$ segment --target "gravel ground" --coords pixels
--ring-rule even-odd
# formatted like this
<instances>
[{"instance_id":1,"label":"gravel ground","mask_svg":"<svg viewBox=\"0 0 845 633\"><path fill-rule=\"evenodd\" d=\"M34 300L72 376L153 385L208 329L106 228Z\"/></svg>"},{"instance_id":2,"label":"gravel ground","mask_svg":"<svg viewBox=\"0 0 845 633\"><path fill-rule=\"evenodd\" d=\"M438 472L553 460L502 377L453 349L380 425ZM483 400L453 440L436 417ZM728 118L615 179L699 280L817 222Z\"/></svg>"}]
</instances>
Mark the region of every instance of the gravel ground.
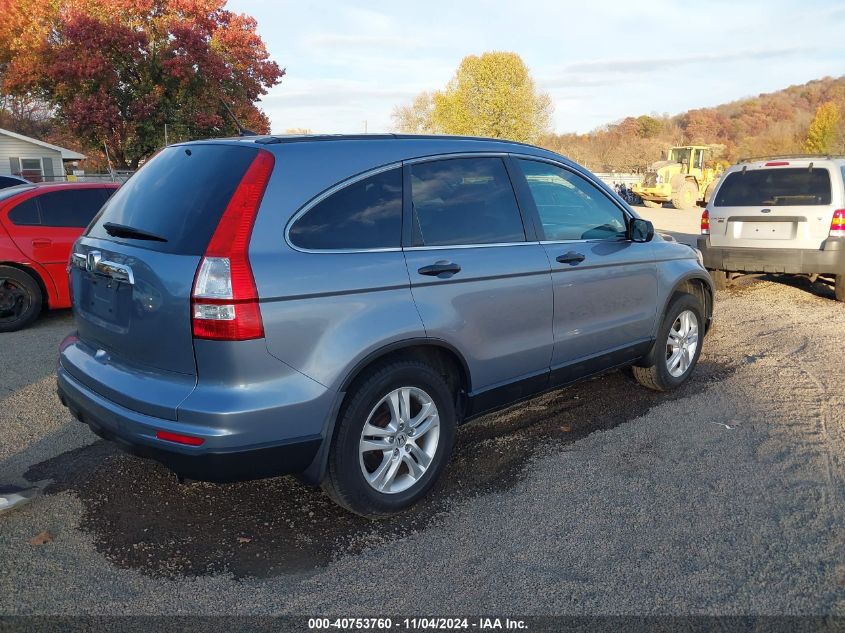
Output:
<instances>
[{"instance_id":1,"label":"gravel ground","mask_svg":"<svg viewBox=\"0 0 845 633\"><path fill-rule=\"evenodd\" d=\"M57 343L73 325L69 314L54 314L26 332L3 335L0 364L0 482L38 481L46 493L19 511L0 517L0 613L51 614L227 613L360 614L408 613L845 615L845 371L840 358L845 311L825 285L765 277L745 279L717 296L716 327L706 340L695 378L673 395L654 394L636 386L626 372L616 372L531 401L462 428L447 479L423 505L398 519L373 524L338 511L320 493L287 478L232 485L178 484L162 467L119 453L75 422L57 405L52 374ZM663 218L670 210L645 210L661 229L694 236L698 213ZM36 547L29 540L46 529L53 541Z\"/></svg>"}]
</instances>

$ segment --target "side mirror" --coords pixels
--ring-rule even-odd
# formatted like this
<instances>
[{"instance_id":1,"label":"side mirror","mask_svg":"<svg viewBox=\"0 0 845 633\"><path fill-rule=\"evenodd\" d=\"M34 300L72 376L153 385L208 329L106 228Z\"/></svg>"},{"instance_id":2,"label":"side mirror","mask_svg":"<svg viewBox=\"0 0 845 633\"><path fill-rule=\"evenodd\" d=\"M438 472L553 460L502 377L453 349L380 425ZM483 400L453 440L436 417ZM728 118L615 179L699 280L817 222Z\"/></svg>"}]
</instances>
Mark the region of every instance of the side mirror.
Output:
<instances>
[{"instance_id":1,"label":"side mirror","mask_svg":"<svg viewBox=\"0 0 845 633\"><path fill-rule=\"evenodd\" d=\"M628 229L628 240L640 243L650 242L654 236L654 227L651 221L646 220L639 218L634 218L629 222Z\"/></svg>"}]
</instances>

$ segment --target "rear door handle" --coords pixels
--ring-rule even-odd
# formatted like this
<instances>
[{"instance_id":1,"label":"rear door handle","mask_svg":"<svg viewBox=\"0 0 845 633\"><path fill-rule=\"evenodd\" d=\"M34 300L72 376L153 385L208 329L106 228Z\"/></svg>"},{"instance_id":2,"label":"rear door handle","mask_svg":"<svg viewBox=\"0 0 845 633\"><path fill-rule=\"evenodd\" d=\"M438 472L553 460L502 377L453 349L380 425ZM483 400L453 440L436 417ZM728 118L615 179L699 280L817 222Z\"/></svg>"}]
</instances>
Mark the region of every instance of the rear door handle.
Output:
<instances>
[{"instance_id":1,"label":"rear door handle","mask_svg":"<svg viewBox=\"0 0 845 633\"><path fill-rule=\"evenodd\" d=\"M442 260L418 269L418 273L422 275L433 276L449 275L450 276L461 271L461 267L457 264L443 260Z\"/></svg>"},{"instance_id":2,"label":"rear door handle","mask_svg":"<svg viewBox=\"0 0 845 633\"><path fill-rule=\"evenodd\" d=\"M571 265L576 265L581 262L584 261L585 257L583 254L571 251L559 256L556 259L557 262L562 263L567 263Z\"/></svg>"},{"instance_id":3,"label":"rear door handle","mask_svg":"<svg viewBox=\"0 0 845 633\"><path fill-rule=\"evenodd\" d=\"M33 239L32 244L33 248L44 248L52 246L52 240L48 239Z\"/></svg>"}]
</instances>

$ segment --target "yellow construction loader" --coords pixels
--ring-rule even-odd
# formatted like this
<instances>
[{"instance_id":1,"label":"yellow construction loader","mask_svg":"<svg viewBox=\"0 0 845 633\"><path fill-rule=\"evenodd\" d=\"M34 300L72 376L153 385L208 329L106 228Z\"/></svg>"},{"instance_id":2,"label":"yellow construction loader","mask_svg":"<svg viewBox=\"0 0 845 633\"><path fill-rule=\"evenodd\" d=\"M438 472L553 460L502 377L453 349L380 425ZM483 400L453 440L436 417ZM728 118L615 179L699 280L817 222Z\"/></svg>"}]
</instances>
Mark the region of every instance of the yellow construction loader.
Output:
<instances>
[{"instance_id":1,"label":"yellow construction loader","mask_svg":"<svg viewBox=\"0 0 845 633\"><path fill-rule=\"evenodd\" d=\"M633 193L640 197L647 207L660 207L666 202L671 202L676 209L691 209L699 202L708 200L722 171L722 166L713 162L712 149L708 146L673 146L669 151L666 160L655 162L646 174L644 180L633 187Z\"/></svg>"}]
</instances>

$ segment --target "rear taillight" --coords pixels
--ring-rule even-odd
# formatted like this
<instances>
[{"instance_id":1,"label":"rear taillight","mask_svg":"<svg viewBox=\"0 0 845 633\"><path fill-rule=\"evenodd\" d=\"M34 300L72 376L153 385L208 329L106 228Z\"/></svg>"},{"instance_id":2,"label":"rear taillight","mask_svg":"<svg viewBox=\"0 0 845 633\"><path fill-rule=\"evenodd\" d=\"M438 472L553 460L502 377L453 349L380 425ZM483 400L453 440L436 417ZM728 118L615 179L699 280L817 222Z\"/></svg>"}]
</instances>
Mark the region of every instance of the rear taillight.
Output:
<instances>
[{"instance_id":1,"label":"rear taillight","mask_svg":"<svg viewBox=\"0 0 845 633\"><path fill-rule=\"evenodd\" d=\"M260 150L241 180L225 210L210 241L195 277L192 295L192 329L195 338L222 340L246 340L264 337L264 332L259 307L256 287L248 257L248 247L257 212L274 165L274 156L265 150Z\"/></svg>"},{"instance_id":2,"label":"rear taillight","mask_svg":"<svg viewBox=\"0 0 845 633\"><path fill-rule=\"evenodd\" d=\"M834 212L830 228L829 237L845 237L845 209L839 209Z\"/></svg>"},{"instance_id":3,"label":"rear taillight","mask_svg":"<svg viewBox=\"0 0 845 633\"><path fill-rule=\"evenodd\" d=\"M709 210L705 209L704 210L701 217L700 227L700 231L702 235L710 235Z\"/></svg>"}]
</instances>

